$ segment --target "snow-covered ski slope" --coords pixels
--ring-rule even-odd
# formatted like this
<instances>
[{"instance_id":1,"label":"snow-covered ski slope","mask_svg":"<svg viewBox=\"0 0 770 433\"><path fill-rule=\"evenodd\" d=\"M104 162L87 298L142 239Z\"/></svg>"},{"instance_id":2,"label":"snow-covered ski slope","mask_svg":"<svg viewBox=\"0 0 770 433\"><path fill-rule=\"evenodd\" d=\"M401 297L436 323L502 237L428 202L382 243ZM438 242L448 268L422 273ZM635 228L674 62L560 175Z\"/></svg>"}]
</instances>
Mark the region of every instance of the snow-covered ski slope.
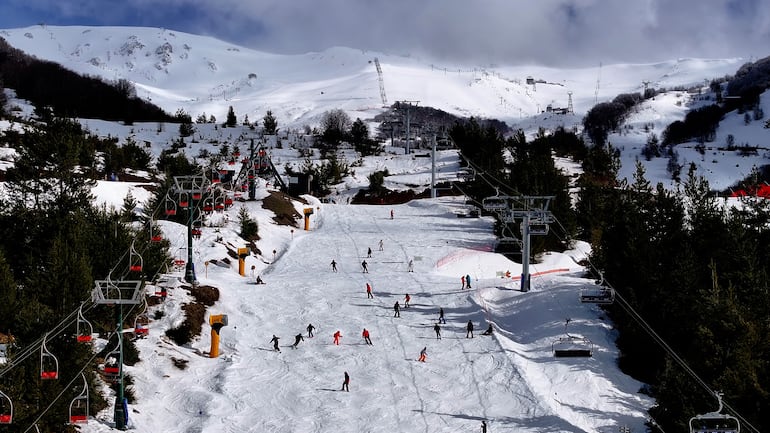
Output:
<instances>
[{"instance_id":1,"label":"snow-covered ski slope","mask_svg":"<svg viewBox=\"0 0 770 433\"><path fill-rule=\"evenodd\" d=\"M224 257L224 248L215 238L238 245L235 223L220 229L207 228L194 246L199 282L220 288L220 300L207 314L227 314L230 324L221 331L220 357L213 359L202 356L210 347L208 325L199 339L184 348L173 345L161 334L171 324L180 320L179 306L189 298L181 287L171 291L167 302L149 310L164 309L166 316L152 323L149 337L137 342L143 361L125 369L134 379L137 401L130 405L130 427L141 432L435 432L479 431L481 420L487 420L491 432L616 432L621 425L642 432L646 409L654 402L637 392L642 385L618 372L612 329L596 306L580 304L577 293L586 281L576 260L584 256L583 243L567 254L550 253L530 269L535 276L531 292L521 293L517 281L496 276L502 270L518 276L521 266L491 251L494 241L491 218L458 218L455 213L464 205L461 198L437 198L393 206L338 205L313 202L312 229L307 232L261 222L260 235L273 241L259 246L276 249L246 260L247 270L254 266L267 284L255 285L252 276L240 277L235 270L201 263ZM552 342L565 334L565 319L570 317L569 334L590 338L594 345L593 358L553 358ZM112 412L109 408L81 430L85 432L111 432ZM168 238L183 246L180 225L162 223ZM433 330L441 306L446 313L440 341ZM393 304L402 303L409 292L412 305L394 319ZM251 213L266 213L259 201L244 204ZM472 275L472 289L461 290L460 275ZM340 391L345 370L351 375L350 392ZM280 353L273 351L269 341L273 335L280 337ZM475 338L466 338L466 324L470 319L475 327ZM479 335L491 321L496 331L492 337ZM361 333L367 327L374 345L365 345ZM332 334L339 329L343 335L340 346L334 346ZM299 332L306 337L296 350L290 347ZM427 363L416 362L421 348L427 347ZM316 327L314 338L308 338L305 329L310 322ZM366 299L366 282L373 285L374 299ZM187 361L187 369L174 368L173 359ZM368 261L370 273L362 273L361 261ZM414 260L414 273L406 272L409 259ZM331 272L330 261L337 261L338 273Z\"/></svg>"}]
</instances>

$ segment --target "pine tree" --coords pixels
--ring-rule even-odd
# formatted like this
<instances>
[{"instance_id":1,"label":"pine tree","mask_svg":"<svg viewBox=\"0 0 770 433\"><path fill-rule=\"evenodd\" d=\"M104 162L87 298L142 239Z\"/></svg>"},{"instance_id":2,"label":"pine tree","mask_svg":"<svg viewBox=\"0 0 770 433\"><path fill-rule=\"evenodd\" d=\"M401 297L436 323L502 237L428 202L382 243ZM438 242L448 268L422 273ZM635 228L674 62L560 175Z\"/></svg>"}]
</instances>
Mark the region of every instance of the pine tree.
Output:
<instances>
[{"instance_id":1,"label":"pine tree","mask_svg":"<svg viewBox=\"0 0 770 433\"><path fill-rule=\"evenodd\" d=\"M263 122L263 127L265 135L275 135L278 129L277 126L277 121L272 112L272 111L268 110L262 120Z\"/></svg>"},{"instance_id":2,"label":"pine tree","mask_svg":"<svg viewBox=\"0 0 770 433\"><path fill-rule=\"evenodd\" d=\"M224 126L227 127L235 127L237 124L237 119L232 106L229 106L229 107L226 119Z\"/></svg>"}]
</instances>

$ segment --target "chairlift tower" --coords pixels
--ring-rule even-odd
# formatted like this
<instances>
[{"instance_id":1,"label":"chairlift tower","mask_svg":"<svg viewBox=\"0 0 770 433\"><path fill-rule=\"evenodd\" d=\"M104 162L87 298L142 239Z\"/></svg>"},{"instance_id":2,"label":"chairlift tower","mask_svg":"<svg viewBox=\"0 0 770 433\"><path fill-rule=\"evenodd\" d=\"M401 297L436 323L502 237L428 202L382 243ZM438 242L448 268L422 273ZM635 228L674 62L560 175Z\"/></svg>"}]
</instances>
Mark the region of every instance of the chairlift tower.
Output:
<instances>
[{"instance_id":1,"label":"chairlift tower","mask_svg":"<svg viewBox=\"0 0 770 433\"><path fill-rule=\"evenodd\" d=\"M124 391L123 348L122 339L123 305L135 305L140 303L142 291L144 287L144 281L140 280L121 280L113 281L108 278L107 280L96 280L92 295L93 302L97 304L117 306L116 312L117 318L117 331L119 354L120 352L118 363L119 368L118 379L119 387L114 408L114 415L115 427L119 430L127 430L126 424L127 414L124 404Z\"/></svg>"},{"instance_id":2,"label":"chairlift tower","mask_svg":"<svg viewBox=\"0 0 770 433\"><path fill-rule=\"evenodd\" d=\"M419 103L419 101L412 101L405 100L397 102L397 110L404 106L406 111L404 116L405 118L406 139L405 150L405 155L410 153L409 143L411 138L410 131L411 110L412 106L417 106Z\"/></svg>"},{"instance_id":3,"label":"chairlift tower","mask_svg":"<svg viewBox=\"0 0 770 433\"><path fill-rule=\"evenodd\" d=\"M567 114L574 114L574 110L572 96L573 92L572 91L568 91L568 99Z\"/></svg>"},{"instance_id":4,"label":"chairlift tower","mask_svg":"<svg viewBox=\"0 0 770 433\"><path fill-rule=\"evenodd\" d=\"M527 292L530 288L530 279L529 264L531 255L530 250L530 237L534 235L547 235L549 231L549 225L554 221L552 213L548 210L550 203L554 196L495 196L482 199L482 205L485 210L497 212L504 223L511 223L521 219L522 243L521 247L522 261L521 292Z\"/></svg>"},{"instance_id":5,"label":"chairlift tower","mask_svg":"<svg viewBox=\"0 0 770 433\"><path fill-rule=\"evenodd\" d=\"M383 107L387 107L387 100L386 96L382 70L379 61L377 57L375 57L374 62L378 76L380 91L381 98L383 105Z\"/></svg>"},{"instance_id":6,"label":"chairlift tower","mask_svg":"<svg viewBox=\"0 0 770 433\"><path fill-rule=\"evenodd\" d=\"M193 237L192 230L196 205L196 201L200 202L208 187L208 181L206 177L202 175L192 175L188 176L174 176L174 190L178 197L188 197L190 201L187 206L188 212L187 234L188 242L187 250L188 256L185 271L185 281L189 283L193 284L197 281L194 268L193 259L193 250L192 245Z\"/></svg>"}]
</instances>

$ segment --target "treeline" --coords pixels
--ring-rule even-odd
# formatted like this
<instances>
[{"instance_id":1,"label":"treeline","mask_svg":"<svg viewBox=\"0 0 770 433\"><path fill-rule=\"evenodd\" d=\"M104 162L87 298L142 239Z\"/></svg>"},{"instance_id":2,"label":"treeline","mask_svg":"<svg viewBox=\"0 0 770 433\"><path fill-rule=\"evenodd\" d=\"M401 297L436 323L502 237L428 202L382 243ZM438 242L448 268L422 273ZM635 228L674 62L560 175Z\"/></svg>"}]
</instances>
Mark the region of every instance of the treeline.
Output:
<instances>
[{"instance_id":1,"label":"treeline","mask_svg":"<svg viewBox=\"0 0 770 433\"><path fill-rule=\"evenodd\" d=\"M74 432L75 428L67 425L69 404L80 391L79 384L72 389L64 387L83 370L89 383L90 414L106 407L96 376L98 362L105 353L93 354L91 344L77 343L73 313L85 302L85 317L94 325L94 331L104 337L113 336L107 347L115 349L116 307L90 305L91 293L96 280L141 279L145 275L154 275L168 263L167 242L149 242L148 220L138 220L134 213L135 204L128 198L123 209L114 210L96 206L90 191L98 174L96 151L98 139L86 135L77 123L56 117L46 125L27 127L23 133L7 137L17 152L16 164L6 172L6 194L0 203L0 300L0 332L14 337L15 343L9 347L8 356L15 364L21 354L31 349L32 355L12 368L0 368L0 388L12 399L14 406L14 424L0 427L0 432L17 432L21 426L29 426L42 414L36 425L44 432ZM67 326L48 336L46 346L59 361L59 379L41 380L40 339L68 316ZM143 259L143 273L129 273L127 253L132 243ZM134 346L124 339L127 364L136 361ZM126 306L123 316L129 324L137 312Z\"/></svg>"},{"instance_id":2,"label":"treeline","mask_svg":"<svg viewBox=\"0 0 770 433\"><path fill-rule=\"evenodd\" d=\"M724 400L761 431L767 431L770 425L763 415L770 411L769 376L770 341L767 337L767 324L770 319L770 300L767 295L770 266L770 209L764 199L746 199L741 208L725 209L704 180L695 176L692 166L681 190L669 191L646 180L642 166L638 165L633 183L622 187L601 181L591 183L590 178L601 179L613 174L603 170L598 176L587 170L585 175L591 184L580 192L579 210L590 210L590 222L583 232L591 234L592 263L604 272L604 277L711 389L724 392ZM620 368L651 386L646 390L659 404L649 412L664 431L686 431L689 417L716 410L716 399L666 353L617 302L608 310L619 333ZM606 151L605 159L615 159L612 149Z\"/></svg>"},{"instance_id":3,"label":"treeline","mask_svg":"<svg viewBox=\"0 0 770 433\"><path fill-rule=\"evenodd\" d=\"M107 83L98 78L83 76L66 69L57 63L37 59L9 45L4 39L0 38L0 77L5 87L14 89L18 97L28 100L38 107L49 106L57 116L91 118L125 122L129 124L136 121L171 121L173 117L156 106L136 97L135 90L132 84L124 79L113 83Z\"/></svg>"}]
</instances>

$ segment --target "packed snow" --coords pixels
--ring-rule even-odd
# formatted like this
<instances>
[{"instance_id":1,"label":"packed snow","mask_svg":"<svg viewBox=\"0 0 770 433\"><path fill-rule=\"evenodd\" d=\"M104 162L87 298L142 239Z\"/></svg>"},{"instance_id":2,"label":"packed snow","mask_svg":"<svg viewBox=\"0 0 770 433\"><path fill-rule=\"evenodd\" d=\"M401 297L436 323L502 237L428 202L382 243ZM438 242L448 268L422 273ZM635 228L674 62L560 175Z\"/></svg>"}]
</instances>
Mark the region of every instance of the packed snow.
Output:
<instances>
[{"instance_id":1,"label":"packed snow","mask_svg":"<svg viewBox=\"0 0 770 433\"><path fill-rule=\"evenodd\" d=\"M208 325L199 339L181 348L170 342L163 332L181 320L180 306L191 299L181 283L182 271L169 275L174 282L165 302L149 309L150 318L159 310L166 314L150 324L149 337L136 341L143 361L125 370L133 377L137 401L130 405L130 427L137 431L170 432L253 432L276 431L311 432L475 431L485 419L491 431L566 432L616 432L622 425L641 432L651 399L639 393L643 385L623 375L617 368L613 328L597 306L578 302L581 288L594 286L577 263L589 248L581 242L565 253L547 253L532 268L532 291L521 292L518 279L522 266L493 251L492 218L458 218L465 201L456 197L419 200L396 206L326 204L305 196L312 213L309 231L269 223L271 214L257 201L240 204L260 221L260 256L251 255L245 261L246 276L239 275L237 264L225 267L208 264L227 257L225 245L245 246L237 234L237 206L210 219L216 227L205 227L201 239L194 241L194 262L200 284L218 287L221 297L207 314L226 314L229 325L221 330L220 357L211 358ZM593 358L554 358L554 342L568 335L590 340ZM160 221L173 249L186 251L185 229L177 224ZM111 431L112 409L96 415L83 432ZM434 331L440 307L446 312L438 340ZM350 373L350 392L340 391L344 372ZM361 337L364 327L370 331L373 344L368 347ZM461 276L471 276L471 289L461 288ZM269 344L273 335L280 337L279 353ZM474 324L474 338L466 338L468 320ZM416 361L422 348L427 348L427 362ZM173 359L188 361L185 370L174 366ZM342 343L334 346L332 335L339 329ZM394 302L401 302L400 317L394 317ZM304 337L295 350L291 347L297 334ZM366 298L366 283L372 285L373 299ZM308 338L306 327L313 323L315 337ZM480 335L491 324L495 330L491 336ZM402 306L407 293L412 297L409 308ZM257 274L265 281L264 285L254 284ZM363 273L362 262L366 260L369 272ZM411 260L414 272L407 272Z\"/></svg>"}]
</instances>

